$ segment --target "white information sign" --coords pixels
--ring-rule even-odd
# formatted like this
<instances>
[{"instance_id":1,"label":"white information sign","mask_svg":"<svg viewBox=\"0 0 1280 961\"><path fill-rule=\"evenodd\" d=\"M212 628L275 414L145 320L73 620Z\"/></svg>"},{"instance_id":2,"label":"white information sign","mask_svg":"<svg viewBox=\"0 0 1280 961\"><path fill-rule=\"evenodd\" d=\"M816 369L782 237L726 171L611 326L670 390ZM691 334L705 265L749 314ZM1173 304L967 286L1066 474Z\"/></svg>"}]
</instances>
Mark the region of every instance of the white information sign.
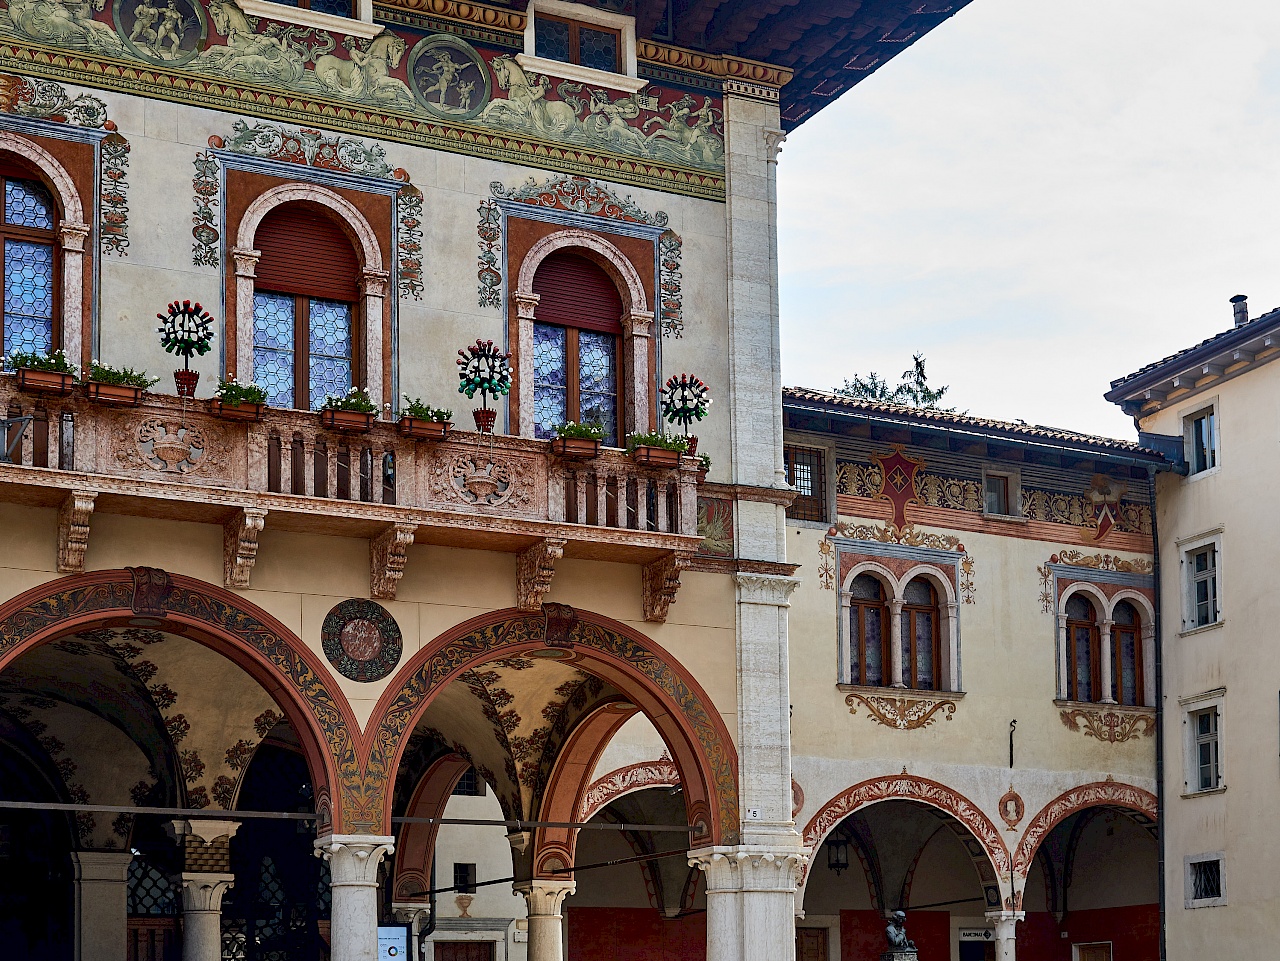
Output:
<instances>
[{"instance_id":1,"label":"white information sign","mask_svg":"<svg viewBox=\"0 0 1280 961\"><path fill-rule=\"evenodd\" d=\"M990 942L994 941L995 937L994 931L989 928L959 928L959 940L963 942L973 941Z\"/></svg>"},{"instance_id":2,"label":"white information sign","mask_svg":"<svg viewBox=\"0 0 1280 961\"><path fill-rule=\"evenodd\" d=\"M378 926L378 961L411 961L409 950L409 927L398 925L394 926Z\"/></svg>"}]
</instances>

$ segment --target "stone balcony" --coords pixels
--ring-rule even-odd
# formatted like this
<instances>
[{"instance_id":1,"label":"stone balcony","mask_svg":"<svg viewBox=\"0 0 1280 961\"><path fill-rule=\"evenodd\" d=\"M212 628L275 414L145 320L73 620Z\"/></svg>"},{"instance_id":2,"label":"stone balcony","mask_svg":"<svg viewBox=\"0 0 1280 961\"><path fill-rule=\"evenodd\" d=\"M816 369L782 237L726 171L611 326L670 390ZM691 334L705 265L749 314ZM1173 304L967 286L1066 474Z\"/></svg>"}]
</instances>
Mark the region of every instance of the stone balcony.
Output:
<instances>
[{"instance_id":1,"label":"stone balcony","mask_svg":"<svg viewBox=\"0 0 1280 961\"><path fill-rule=\"evenodd\" d=\"M81 388L66 396L20 392L14 376L0 375L0 406L9 417L32 416L31 424L11 428L10 443L23 430L10 465L0 465L0 501L59 509L58 570L81 571L93 512L220 524L224 529L226 586L248 588L262 528L370 539L370 594L393 599L411 543L517 553L517 595L520 608L539 609L560 557L583 558L643 565L645 617L660 622L679 585L679 572L697 549L697 461L685 457L677 470L637 466L622 450L604 448L592 461L568 461L555 456L548 441L454 431L444 442L403 437L392 422L377 421L367 433L343 433L323 428L317 412L267 409L256 423L216 417L209 401L145 394L140 407L116 407L89 400Z\"/></svg>"}]
</instances>

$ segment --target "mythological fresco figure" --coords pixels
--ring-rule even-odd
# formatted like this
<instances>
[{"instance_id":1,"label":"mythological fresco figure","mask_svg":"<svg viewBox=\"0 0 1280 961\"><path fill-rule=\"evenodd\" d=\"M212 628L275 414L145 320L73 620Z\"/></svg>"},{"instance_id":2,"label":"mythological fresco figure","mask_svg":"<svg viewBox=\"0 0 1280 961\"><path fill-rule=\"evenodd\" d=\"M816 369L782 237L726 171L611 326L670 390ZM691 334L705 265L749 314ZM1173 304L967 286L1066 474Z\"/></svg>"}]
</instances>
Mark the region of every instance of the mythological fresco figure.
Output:
<instances>
[{"instance_id":1,"label":"mythological fresco figure","mask_svg":"<svg viewBox=\"0 0 1280 961\"><path fill-rule=\"evenodd\" d=\"M349 52L348 60L329 53L315 58L314 78L325 92L336 93L350 99L386 103L398 101L411 104L414 98L408 87L400 80L391 76L391 72L398 67L406 52L405 41L393 32L385 31L364 44L358 38L348 37L342 44Z\"/></svg>"},{"instance_id":2,"label":"mythological fresco figure","mask_svg":"<svg viewBox=\"0 0 1280 961\"><path fill-rule=\"evenodd\" d=\"M129 37L131 41L141 41L149 45L154 44L157 39L157 33L155 25L161 13L150 0L142 0L134 8L135 23Z\"/></svg>"},{"instance_id":3,"label":"mythological fresco figure","mask_svg":"<svg viewBox=\"0 0 1280 961\"><path fill-rule=\"evenodd\" d=\"M177 9L176 0L169 0L167 7L160 14L160 20L153 47L159 56L166 56L163 46L166 40L170 41L170 49L167 55L170 59L176 58L181 52L182 40L187 26L186 21L181 11Z\"/></svg>"},{"instance_id":4,"label":"mythological fresco figure","mask_svg":"<svg viewBox=\"0 0 1280 961\"><path fill-rule=\"evenodd\" d=\"M459 84L459 109L465 112L471 109L471 99L476 86L475 82L464 81Z\"/></svg>"},{"instance_id":5,"label":"mythological fresco figure","mask_svg":"<svg viewBox=\"0 0 1280 961\"><path fill-rule=\"evenodd\" d=\"M425 68L424 72L435 77L437 82L423 90L424 97L428 97L432 94L439 92L438 102L440 106L446 107L445 98L449 89L459 78L461 73L473 65L466 63L457 63L448 50L438 50L431 53L436 63Z\"/></svg>"},{"instance_id":6,"label":"mythological fresco figure","mask_svg":"<svg viewBox=\"0 0 1280 961\"><path fill-rule=\"evenodd\" d=\"M110 25L94 20L94 13L104 8L106 0L12 0L5 15L0 14L0 29L27 38L96 51L117 53L122 50L122 42Z\"/></svg>"}]
</instances>

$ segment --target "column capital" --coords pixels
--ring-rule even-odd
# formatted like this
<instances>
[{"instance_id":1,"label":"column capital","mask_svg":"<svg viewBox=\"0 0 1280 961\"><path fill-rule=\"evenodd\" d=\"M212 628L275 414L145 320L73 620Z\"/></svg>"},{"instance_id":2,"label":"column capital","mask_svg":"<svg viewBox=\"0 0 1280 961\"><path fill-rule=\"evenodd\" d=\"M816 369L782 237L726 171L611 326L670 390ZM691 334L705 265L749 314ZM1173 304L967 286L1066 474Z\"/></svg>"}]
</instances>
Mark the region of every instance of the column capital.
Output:
<instances>
[{"instance_id":1,"label":"column capital","mask_svg":"<svg viewBox=\"0 0 1280 961\"><path fill-rule=\"evenodd\" d=\"M88 224L69 222L64 222L58 226L59 240L64 251L83 252L86 239L91 231Z\"/></svg>"},{"instance_id":2,"label":"column capital","mask_svg":"<svg viewBox=\"0 0 1280 961\"><path fill-rule=\"evenodd\" d=\"M519 291L511 293L511 298L515 305L518 319L531 321L535 319L535 312L541 296L535 293Z\"/></svg>"},{"instance_id":3,"label":"column capital","mask_svg":"<svg viewBox=\"0 0 1280 961\"><path fill-rule=\"evenodd\" d=\"M330 834L314 841L315 855L329 861L333 887L347 885L377 887L377 868L382 858L394 852L394 836Z\"/></svg>"},{"instance_id":4,"label":"column capital","mask_svg":"<svg viewBox=\"0 0 1280 961\"><path fill-rule=\"evenodd\" d=\"M792 847L770 847L754 845L716 846L693 850L688 853L688 864L702 871L706 876L708 893L732 891L774 892L794 893L800 876L811 855L809 849Z\"/></svg>"},{"instance_id":5,"label":"column capital","mask_svg":"<svg viewBox=\"0 0 1280 961\"><path fill-rule=\"evenodd\" d=\"M738 590L738 603L783 607L789 607L789 597L799 584L799 580L790 576L753 573L736 573L734 577Z\"/></svg>"},{"instance_id":6,"label":"column capital","mask_svg":"<svg viewBox=\"0 0 1280 961\"><path fill-rule=\"evenodd\" d=\"M127 880L128 867L133 859L133 854L129 851L82 850L70 852L76 881L98 881L123 882Z\"/></svg>"},{"instance_id":7,"label":"column capital","mask_svg":"<svg viewBox=\"0 0 1280 961\"><path fill-rule=\"evenodd\" d=\"M766 157L768 163L776 165L783 144L787 138L787 133L780 129L765 128L762 132L765 141Z\"/></svg>"},{"instance_id":8,"label":"column capital","mask_svg":"<svg viewBox=\"0 0 1280 961\"><path fill-rule=\"evenodd\" d=\"M1025 920L1025 912L1003 910L986 912L984 917L989 921L994 923L998 940L1009 940L1015 938L1015 927L1018 922Z\"/></svg>"},{"instance_id":9,"label":"column capital","mask_svg":"<svg viewBox=\"0 0 1280 961\"><path fill-rule=\"evenodd\" d=\"M361 294L364 296L385 297L388 289L390 273L386 270L364 269L361 276Z\"/></svg>"},{"instance_id":10,"label":"column capital","mask_svg":"<svg viewBox=\"0 0 1280 961\"><path fill-rule=\"evenodd\" d=\"M525 897L528 908L529 917L558 917L561 912L561 907L565 898L576 892L576 880L533 879L528 881L513 884L513 893Z\"/></svg>"},{"instance_id":11,"label":"column capital","mask_svg":"<svg viewBox=\"0 0 1280 961\"><path fill-rule=\"evenodd\" d=\"M651 311L637 310L632 310L625 318L626 323L625 328L627 334L633 337L643 337L647 338L651 336L655 314Z\"/></svg>"},{"instance_id":12,"label":"column capital","mask_svg":"<svg viewBox=\"0 0 1280 961\"><path fill-rule=\"evenodd\" d=\"M183 912L204 912L217 913L221 911L222 898L227 890L234 885L235 875L231 873L203 872L182 872L180 876L183 894Z\"/></svg>"},{"instance_id":13,"label":"column capital","mask_svg":"<svg viewBox=\"0 0 1280 961\"><path fill-rule=\"evenodd\" d=\"M261 257L261 251L254 249L236 247L231 252L235 267L235 273L236 277L252 278L256 277L256 267Z\"/></svg>"}]
</instances>

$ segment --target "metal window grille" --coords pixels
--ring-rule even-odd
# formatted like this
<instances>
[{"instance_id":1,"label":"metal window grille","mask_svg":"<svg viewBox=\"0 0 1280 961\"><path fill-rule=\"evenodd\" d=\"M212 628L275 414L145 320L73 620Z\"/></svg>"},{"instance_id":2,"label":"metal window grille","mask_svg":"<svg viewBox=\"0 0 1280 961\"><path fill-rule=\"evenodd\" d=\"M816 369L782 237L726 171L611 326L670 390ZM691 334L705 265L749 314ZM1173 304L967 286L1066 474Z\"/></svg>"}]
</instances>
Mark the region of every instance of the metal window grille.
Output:
<instances>
[{"instance_id":1,"label":"metal window grille","mask_svg":"<svg viewBox=\"0 0 1280 961\"><path fill-rule=\"evenodd\" d=\"M485 782L478 775L474 769L470 768L460 777L452 792L454 796L485 796Z\"/></svg>"},{"instance_id":2,"label":"metal window grille","mask_svg":"<svg viewBox=\"0 0 1280 961\"><path fill-rule=\"evenodd\" d=\"M1222 898L1222 883L1221 860L1215 859L1190 862L1190 869L1193 892L1192 896L1193 900L1213 899Z\"/></svg>"},{"instance_id":3,"label":"metal window grille","mask_svg":"<svg viewBox=\"0 0 1280 961\"><path fill-rule=\"evenodd\" d=\"M130 862L127 879L127 911L130 916L176 915L178 911L178 901L175 886L167 875L140 857L136 857Z\"/></svg>"},{"instance_id":4,"label":"metal window grille","mask_svg":"<svg viewBox=\"0 0 1280 961\"><path fill-rule=\"evenodd\" d=\"M792 519L823 522L827 520L825 463L824 452L819 449L789 446L783 448L787 481L799 493L787 511L787 516Z\"/></svg>"}]
</instances>

